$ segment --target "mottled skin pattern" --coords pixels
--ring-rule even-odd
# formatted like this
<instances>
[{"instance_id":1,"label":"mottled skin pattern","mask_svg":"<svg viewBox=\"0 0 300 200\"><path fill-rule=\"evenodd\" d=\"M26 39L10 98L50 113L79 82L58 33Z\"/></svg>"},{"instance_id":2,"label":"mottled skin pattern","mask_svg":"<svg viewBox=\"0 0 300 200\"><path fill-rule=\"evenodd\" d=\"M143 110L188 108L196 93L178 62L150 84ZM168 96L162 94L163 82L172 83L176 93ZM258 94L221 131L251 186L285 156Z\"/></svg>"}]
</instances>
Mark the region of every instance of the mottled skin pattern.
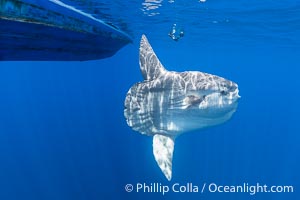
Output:
<instances>
[{"instance_id":1,"label":"mottled skin pattern","mask_svg":"<svg viewBox=\"0 0 300 200\"><path fill-rule=\"evenodd\" d=\"M145 81L137 83L130 88L126 96L124 114L128 124L134 130L146 135L153 136L153 154L158 165L168 180L172 179L172 160L175 141L176 137L182 133L220 124L228 120L236 110L239 97L237 84L233 82L217 76L201 72L192 71L186 72L177 72L167 71L162 65L155 54L146 37L143 34L140 45L140 68Z\"/></svg>"},{"instance_id":2,"label":"mottled skin pattern","mask_svg":"<svg viewBox=\"0 0 300 200\"><path fill-rule=\"evenodd\" d=\"M188 72L177 72L167 71L162 65L157 58L151 47L141 42L140 53L140 61L141 71L145 80L136 84L130 88L127 94L125 102L125 116L129 126L143 134L152 135L157 134L170 135L175 136L181 133L195 129L194 127L189 128L177 127L169 124L175 123L172 119L182 115L182 110L190 109L190 113L207 110L208 113L213 108L224 107L225 111L227 104L234 104L232 96L238 96L238 89L237 84L221 77L201 72L192 71ZM209 100L209 95L213 93L220 95L218 101L210 101L206 107L204 102ZM203 108L198 109L201 102ZM203 128L199 122L199 127L195 128ZM216 124L212 123L210 126Z\"/></svg>"}]
</instances>

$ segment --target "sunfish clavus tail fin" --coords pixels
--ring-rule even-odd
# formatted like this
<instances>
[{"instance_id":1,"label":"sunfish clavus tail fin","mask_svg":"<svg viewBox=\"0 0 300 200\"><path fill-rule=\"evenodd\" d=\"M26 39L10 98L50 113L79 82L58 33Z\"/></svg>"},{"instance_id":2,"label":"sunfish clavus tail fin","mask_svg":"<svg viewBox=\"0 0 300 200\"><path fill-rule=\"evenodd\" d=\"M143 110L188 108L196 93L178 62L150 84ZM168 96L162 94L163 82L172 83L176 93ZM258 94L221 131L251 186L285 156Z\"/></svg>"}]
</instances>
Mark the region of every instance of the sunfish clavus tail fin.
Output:
<instances>
[{"instance_id":1,"label":"sunfish clavus tail fin","mask_svg":"<svg viewBox=\"0 0 300 200\"><path fill-rule=\"evenodd\" d=\"M170 137L162 135L156 134L153 138L153 153L156 161L161 170L164 174L166 178L170 181L172 177L172 162L174 147L174 139Z\"/></svg>"}]
</instances>

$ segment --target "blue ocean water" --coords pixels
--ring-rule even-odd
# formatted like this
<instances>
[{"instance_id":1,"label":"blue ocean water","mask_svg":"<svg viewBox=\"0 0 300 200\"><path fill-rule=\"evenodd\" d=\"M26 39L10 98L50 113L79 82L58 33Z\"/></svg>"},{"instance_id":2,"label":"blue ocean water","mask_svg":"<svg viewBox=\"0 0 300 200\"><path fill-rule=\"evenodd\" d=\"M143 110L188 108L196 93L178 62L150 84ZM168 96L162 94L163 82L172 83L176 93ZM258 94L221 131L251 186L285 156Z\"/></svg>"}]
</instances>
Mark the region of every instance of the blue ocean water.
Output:
<instances>
[{"instance_id":1,"label":"blue ocean water","mask_svg":"<svg viewBox=\"0 0 300 200\"><path fill-rule=\"evenodd\" d=\"M241 0L237 2L207 0L206 2L188 1L96 1L90 2L70 0L66 3L72 3L125 30L133 37L134 42L122 49L113 57L101 60L82 62L0 62L0 199L6 200L23 199L63 200L132 199L233 199L294 200L300 198L300 136L299 118L300 78L300 1L283 1L251 1ZM157 166L152 154L152 138L142 135L128 127L123 114L125 95L131 86L142 79L139 69L138 58L139 41L142 34L146 34L160 60L167 69L176 71L195 70L211 73L233 80L239 84L241 99L237 110L230 121L215 127L182 135L176 141L173 162L173 177L171 182L167 181ZM293 186L295 192L289 193L227 193L201 191L204 183L208 184L229 185L256 184L272 186ZM126 184L132 184L135 188L138 183L152 185L156 183L171 187L175 183L182 185L192 184L199 187L200 192L165 193L136 191L126 192L124 188ZM174 42L168 35L174 24L185 32L185 36Z\"/></svg>"}]
</instances>

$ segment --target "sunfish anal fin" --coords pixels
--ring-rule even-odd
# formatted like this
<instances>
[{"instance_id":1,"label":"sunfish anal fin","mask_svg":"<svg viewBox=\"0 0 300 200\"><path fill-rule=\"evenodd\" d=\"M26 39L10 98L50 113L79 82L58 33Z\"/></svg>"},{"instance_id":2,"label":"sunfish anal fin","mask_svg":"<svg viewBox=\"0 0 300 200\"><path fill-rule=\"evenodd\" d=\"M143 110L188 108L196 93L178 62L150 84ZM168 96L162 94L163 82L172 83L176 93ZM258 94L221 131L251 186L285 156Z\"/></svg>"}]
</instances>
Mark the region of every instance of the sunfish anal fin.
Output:
<instances>
[{"instance_id":1,"label":"sunfish anal fin","mask_svg":"<svg viewBox=\"0 0 300 200\"><path fill-rule=\"evenodd\" d=\"M153 153L156 161L161 170L169 181L171 180L172 176L172 162L174 147L174 139L170 137L162 135L156 134L153 138Z\"/></svg>"}]
</instances>

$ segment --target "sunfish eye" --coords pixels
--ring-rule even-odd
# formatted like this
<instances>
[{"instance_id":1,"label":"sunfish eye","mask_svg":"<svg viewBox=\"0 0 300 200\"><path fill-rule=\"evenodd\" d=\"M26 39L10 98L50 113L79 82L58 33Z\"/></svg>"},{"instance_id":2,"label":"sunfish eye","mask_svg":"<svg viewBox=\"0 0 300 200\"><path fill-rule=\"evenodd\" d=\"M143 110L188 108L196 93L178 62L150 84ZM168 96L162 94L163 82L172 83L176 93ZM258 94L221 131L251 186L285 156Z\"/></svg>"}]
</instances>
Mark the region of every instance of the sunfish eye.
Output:
<instances>
[{"instance_id":1,"label":"sunfish eye","mask_svg":"<svg viewBox=\"0 0 300 200\"><path fill-rule=\"evenodd\" d=\"M227 95L229 93L227 91L223 90L219 93L222 95Z\"/></svg>"}]
</instances>

